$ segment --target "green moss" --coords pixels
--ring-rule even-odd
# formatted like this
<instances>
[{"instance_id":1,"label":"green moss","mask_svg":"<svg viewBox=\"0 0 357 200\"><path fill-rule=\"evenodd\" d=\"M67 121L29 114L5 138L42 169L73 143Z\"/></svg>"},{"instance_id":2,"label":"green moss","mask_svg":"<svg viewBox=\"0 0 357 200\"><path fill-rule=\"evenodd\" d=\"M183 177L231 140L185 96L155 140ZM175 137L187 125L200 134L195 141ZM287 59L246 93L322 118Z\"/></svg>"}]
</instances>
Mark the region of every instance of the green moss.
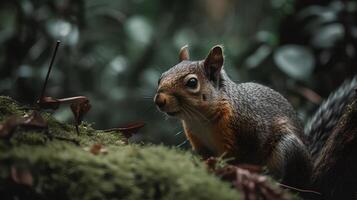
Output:
<instances>
[{"instance_id":1,"label":"green moss","mask_svg":"<svg viewBox=\"0 0 357 200\"><path fill-rule=\"evenodd\" d=\"M0 96L0 121L2 121L7 117L14 114L19 115L23 114L23 113L20 109L19 105L13 100L9 97L5 96Z\"/></svg>"},{"instance_id":2,"label":"green moss","mask_svg":"<svg viewBox=\"0 0 357 200\"><path fill-rule=\"evenodd\" d=\"M10 139L10 144L11 142L12 146L18 146L23 144L34 145L42 145L46 143L48 139L48 138L44 133L43 131L33 132L35 131L28 131L23 134L22 135L21 131L17 131L17 133L13 135Z\"/></svg>"},{"instance_id":3,"label":"green moss","mask_svg":"<svg viewBox=\"0 0 357 200\"><path fill-rule=\"evenodd\" d=\"M41 113L42 117L48 122L48 130L39 130L35 131L31 129L21 128L16 128L10 141L13 145L20 144L43 144L50 141L54 140L58 140L62 138L62 140L73 141L80 144L82 146L89 146L93 144L98 143L105 145L124 145L126 140L122 134L118 132L107 132L95 130L89 123L83 122L79 127L79 134L77 133L74 125L62 123L53 118L50 114L46 113ZM3 120L12 115L22 116L31 112L32 111L23 111L7 109L2 110L7 113ZM0 102L2 97L0 95ZM17 107L15 104L14 106L16 109ZM5 105L3 108L7 108ZM0 114L2 111L0 108Z\"/></svg>"},{"instance_id":4,"label":"green moss","mask_svg":"<svg viewBox=\"0 0 357 200\"><path fill-rule=\"evenodd\" d=\"M16 166L19 162L22 168L27 166L34 178L34 183L33 188L37 188L44 197L50 199L106 199L115 197L122 199L215 199L236 199L238 194L227 185L207 173L204 167L198 164L193 163L190 155L174 149L170 149L160 146L149 146L143 147L131 145L116 147L108 147L108 153L105 155L96 156L84 150L71 145L60 143L54 143L46 147L40 146L34 148L33 146L23 146L0 156L1 162L9 166ZM57 191L63 191L59 195Z\"/></svg>"},{"instance_id":5,"label":"green moss","mask_svg":"<svg viewBox=\"0 0 357 200\"><path fill-rule=\"evenodd\" d=\"M80 135L76 133L74 126L61 123L52 118L49 114L43 113L49 124L49 130L28 130L24 128L17 129L10 140L0 140L0 194L5 191L10 191L11 168L20 168L29 171L33 178L33 184L29 190L45 199L239 199L239 194L226 183L222 182L217 178L209 174L201 163L196 161L190 153L185 152L161 146L124 145L124 138L120 133L97 131L89 124L84 122L80 127ZM94 155L88 150L95 143L102 143L107 150L107 154ZM15 110L1 111L6 105L0 108L0 113L4 113L8 116L20 111L16 110L17 106L13 104ZM4 97L0 97L0 102L4 102ZM74 144L71 140L77 141L79 145ZM7 103L12 104L7 97Z\"/></svg>"},{"instance_id":6,"label":"green moss","mask_svg":"<svg viewBox=\"0 0 357 200\"><path fill-rule=\"evenodd\" d=\"M79 127L80 129L80 133L79 137L82 139L80 140L82 145L89 145L95 143L100 143L106 145L124 145L126 140L126 139L121 133L117 132L105 132L101 130L96 130L92 128L91 124L85 122ZM74 129L75 134L77 134L75 131Z\"/></svg>"}]
</instances>

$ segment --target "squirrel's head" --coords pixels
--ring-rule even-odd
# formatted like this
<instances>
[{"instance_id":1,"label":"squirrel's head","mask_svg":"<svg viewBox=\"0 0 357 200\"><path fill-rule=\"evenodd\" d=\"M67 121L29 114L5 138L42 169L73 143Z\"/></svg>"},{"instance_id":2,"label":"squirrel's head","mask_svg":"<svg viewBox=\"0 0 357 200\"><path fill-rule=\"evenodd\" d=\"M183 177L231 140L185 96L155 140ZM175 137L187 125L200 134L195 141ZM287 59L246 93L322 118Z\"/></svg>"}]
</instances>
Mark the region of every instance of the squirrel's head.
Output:
<instances>
[{"instance_id":1,"label":"squirrel's head","mask_svg":"<svg viewBox=\"0 0 357 200\"><path fill-rule=\"evenodd\" d=\"M209 113L209 109L213 102L217 100L219 89L220 78L224 60L223 51L222 47L218 45L212 48L204 60L196 61L190 61L187 45L180 49L179 58L180 62L162 74L158 82L158 88L154 100L159 110L168 114L168 115L177 117L181 119L194 119L198 117L206 117Z\"/></svg>"}]
</instances>

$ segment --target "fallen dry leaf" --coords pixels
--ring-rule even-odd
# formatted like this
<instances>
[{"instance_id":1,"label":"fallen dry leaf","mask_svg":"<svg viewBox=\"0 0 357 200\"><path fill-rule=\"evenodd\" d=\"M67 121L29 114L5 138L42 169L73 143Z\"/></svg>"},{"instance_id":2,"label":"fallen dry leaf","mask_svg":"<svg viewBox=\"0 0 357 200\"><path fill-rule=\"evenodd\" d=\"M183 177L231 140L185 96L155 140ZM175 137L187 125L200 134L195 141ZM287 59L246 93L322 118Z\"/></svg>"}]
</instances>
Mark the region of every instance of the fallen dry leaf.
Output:
<instances>
[{"instance_id":1,"label":"fallen dry leaf","mask_svg":"<svg viewBox=\"0 0 357 200\"><path fill-rule=\"evenodd\" d=\"M78 127L81 123L85 114L91 109L91 106L88 99L85 96L84 98L78 99L74 102L70 106L75 119L75 124L77 133L79 134L79 130Z\"/></svg>"},{"instance_id":2,"label":"fallen dry leaf","mask_svg":"<svg viewBox=\"0 0 357 200\"><path fill-rule=\"evenodd\" d=\"M12 179L15 183L24 185L31 186L33 185L33 177L29 170L16 168L17 167L12 166L11 169L11 177Z\"/></svg>"},{"instance_id":3,"label":"fallen dry leaf","mask_svg":"<svg viewBox=\"0 0 357 200\"><path fill-rule=\"evenodd\" d=\"M83 96L74 96L76 97L71 97L58 99L51 97L44 97L40 99L37 103L38 106L42 109L50 109L54 110L58 109L60 105L66 104L70 104L70 107L72 112L74 116L76 129L77 133L79 134L78 124L79 125L80 125L84 116L91 108L91 106L87 97Z\"/></svg>"},{"instance_id":4,"label":"fallen dry leaf","mask_svg":"<svg viewBox=\"0 0 357 200\"><path fill-rule=\"evenodd\" d=\"M274 200L286 200L293 199L291 195L290 195L281 188L285 188L303 195L308 195L320 200L321 193L311 190L302 189L293 187L279 183L275 183L272 181L270 181L268 177L258 174L262 172L262 168L258 166L252 165L243 164L235 165L226 164L223 166L218 165L220 158L211 157L205 160L205 162L208 168L209 172L214 174L221 178L222 180L230 182L237 190L241 191L244 195L244 200L255 200L259 199Z\"/></svg>"},{"instance_id":5,"label":"fallen dry leaf","mask_svg":"<svg viewBox=\"0 0 357 200\"><path fill-rule=\"evenodd\" d=\"M57 110L59 107L61 103L59 100L52 97L45 97L41 98L38 102L37 100L37 105L42 109L46 109Z\"/></svg>"},{"instance_id":6,"label":"fallen dry leaf","mask_svg":"<svg viewBox=\"0 0 357 200\"><path fill-rule=\"evenodd\" d=\"M83 99L78 99L78 101L72 103L71 105L71 109L75 117L77 124L80 124L82 121L84 116L91 108L91 106L88 99L86 97Z\"/></svg>"},{"instance_id":7,"label":"fallen dry leaf","mask_svg":"<svg viewBox=\"0 0 357 200\"><path fill-rule=\"evenodd\" d=\"M104 130L106 132L110 132L115 131L120 132L128 139L138 132L141 128L145 126L145 123L141 122L136 122L128 124L125 126Z\"/></svg>"},{"instance_id":8,"label":"fallen dry leaf","mask_svg":"<svg viewBox=\"0 0 357 200\"><path fill-rule=\"evenodd\" d=\"M4 123L0 124L0 137L5 138L11 137L12 134L17 127L21 126L27 128L36 128L47 129L48 125L46 121L40 114L38 111L33 111L27 116L10 116Z\"/></svg>"},{"instance_id":9,"label":"fallen dry leaf","mask_svg":"<svg viewBox=\"0 0 357 200\"><path fill-rule=\"evenodd\" d=\"M105 146L99 143L95 143L97 144L93 144L90 149L90 152L95 155L101 154L105 154L108 153L107 149L104 147Z\"/></svg>"},{"instance_id":10,"label":"fallen dry leaf","mask_svg":"<svg viewBox=\"0 0 357 200\"><path fill-rule=\"evenodd\" d=\"M34 110L34 112L33 110L29 116L25 116L24 119L23 123L21 125L25 126L26 127L43 128L48 128L48 124L47 122L41 115L38 111Z\"/></svg>"},{"instance_id":11,"label":"fallen dry leaf","mask_svg":"<svg viewBox=\"0 0 357 200\"><path fill-rule=\"evenodd\" d=\"M50 109L54 110L58 109L60 105L67 104L77 104L79 103L88 101L89 102L88 98L84 96L73 96L75 97L62 98L58 99L51 97L44 97L37 101L38 106L42 109Z\"/></svg>"},{"instance_id":12,"label":"fallen dry leaf","mask_svg":"<svg viewBox=\"0 0 357 200\"><path fill-rule=\"evenodd\" d=\"M10 116L4 123L0 124L0 137L5 138L10 137L17 126L23 122L24 120L23 118L16 116Z\"/></svg>"},{"instance_id":13,"label":"fallen dry leaf","mask_svg":"<svg viewBox=\"0 0 357 200\"><path fill-rule=\"evenodd\" d=\"M210 158L205 161L207 165L210 172L216 175L222 179L229 182L238 190L244 194L244 200L255 200L259 199L274 200L288 200L293 198L289 194L279 187L272 182L267 180L269 179L265 176L263 176L248 170L249 169L257 170L259 168L253 167L250 165L241 165L244 167L249 168L246 169L233 165L226 164L225 166L221 167L217 167L218 158Z\"/></svg>"}]
</instances>

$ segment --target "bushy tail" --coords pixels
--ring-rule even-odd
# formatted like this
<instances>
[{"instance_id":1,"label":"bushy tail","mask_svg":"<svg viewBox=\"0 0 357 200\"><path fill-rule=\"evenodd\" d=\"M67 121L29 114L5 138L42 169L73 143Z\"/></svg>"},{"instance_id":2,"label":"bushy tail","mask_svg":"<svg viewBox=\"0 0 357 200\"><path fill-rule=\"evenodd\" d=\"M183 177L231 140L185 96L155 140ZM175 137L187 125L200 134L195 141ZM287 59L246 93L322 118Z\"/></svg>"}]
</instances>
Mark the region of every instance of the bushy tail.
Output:
<instances>
[{"instance_id":1,"label":"bushy tail","mask_svg":"<svg viewBox=\"0 0 357 200\"><path fill-rule=\"evenodd\" d=\"M343 83L335 92L331 93L327 100L322 103L319 108L308 122L305 127L305 133L307 136L309 143L309 148L313 161L320 155L322 147L325 146L326 140L330 136L333 129L341 117L346 106L351 100L355 93L354 89L357 87L357 74L352 80L348 80Z\"/></svg>"},{"instance_id":2,"label":"bushy tail","mask_svg":"<svg viewBox=\"0 0 357 200\"><path fill-rule=\"evenodd\" d=\"M309 147L314 165L313 169L312 186L323 195L321 199L331 200L334 199L357 199L357 93L357 74L352 80L344 82L335 92L331 94L327 100L322 103L322 104L305 128L305 132L310 143Z\"/></svg>"}]
</instances>

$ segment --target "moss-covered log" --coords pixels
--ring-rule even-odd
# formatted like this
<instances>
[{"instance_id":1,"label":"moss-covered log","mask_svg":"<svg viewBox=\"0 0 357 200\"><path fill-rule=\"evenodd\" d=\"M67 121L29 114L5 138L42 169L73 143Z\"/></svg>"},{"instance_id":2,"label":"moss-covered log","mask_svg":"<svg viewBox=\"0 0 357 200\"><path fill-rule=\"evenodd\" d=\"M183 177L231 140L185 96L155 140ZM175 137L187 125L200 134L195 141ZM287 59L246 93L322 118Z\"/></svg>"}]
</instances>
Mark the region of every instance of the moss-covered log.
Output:
<instances>
[{"instance_id":1,"label":"moss-covered log","mask_svg":"<svg viewBox=\"0 0 357 200\"><path fill-rule=\"evenodd\" d=\"M17 127L10 137L0 139L0 196L4 198L32 199L240 199L239 193L228 184L209 174L202 163L189 153L174 149L161 146L152 146L126 145L124 136L116 132L106 132L95 130L87 123L83 123L80 127L80 135L76 133L74 126L58 122L46 113L41 113L48 123L48 129L31 129L24 127ZM13 115L22 116L31 113L28 109L20 106L8 97L0 97L0 124ZM91 149L96 144L101 144L106 149L106 153L92 154Z\"/></svg>"}]
</instances>

